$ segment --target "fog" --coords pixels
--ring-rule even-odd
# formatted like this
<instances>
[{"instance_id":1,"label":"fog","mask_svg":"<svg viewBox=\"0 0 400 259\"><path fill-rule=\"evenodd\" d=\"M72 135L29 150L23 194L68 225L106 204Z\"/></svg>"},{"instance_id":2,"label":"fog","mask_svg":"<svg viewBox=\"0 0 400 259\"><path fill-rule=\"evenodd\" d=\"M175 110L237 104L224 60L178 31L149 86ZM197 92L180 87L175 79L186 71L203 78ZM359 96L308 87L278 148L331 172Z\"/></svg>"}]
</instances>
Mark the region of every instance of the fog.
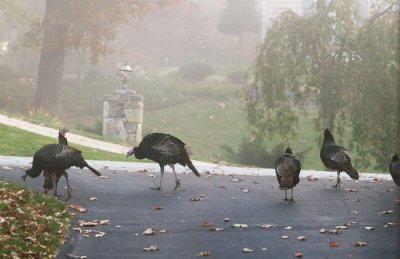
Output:
<instances>
[{"instance_id":1,"label":"fog","mask_svg":"<svg viewBox=\"0 0 400 259\"><path fill-rule=\"evenodd\" d=\"M399 27L399 1L377 1L339 0L335 1L275 0L179 0L144 1L127 0L115 1L58 1L0 0L0 112L55 127L67 127L73 132L113 142L131 145L150 132L164 132L177 136L190 145L195 159L209 161L272 167L276 157L290 145L304 162L304 169L323 169L319 153L324 127L332 128L337 141L350 149L358 166L366 171L384 171L392 153L399 152L400 141ZM121 119L116 115L109 109L122 109ZM128 105L124 98L133 98L134 108ZM129 118L126 113L140 114Z\"/></svg>"}]
</instances>

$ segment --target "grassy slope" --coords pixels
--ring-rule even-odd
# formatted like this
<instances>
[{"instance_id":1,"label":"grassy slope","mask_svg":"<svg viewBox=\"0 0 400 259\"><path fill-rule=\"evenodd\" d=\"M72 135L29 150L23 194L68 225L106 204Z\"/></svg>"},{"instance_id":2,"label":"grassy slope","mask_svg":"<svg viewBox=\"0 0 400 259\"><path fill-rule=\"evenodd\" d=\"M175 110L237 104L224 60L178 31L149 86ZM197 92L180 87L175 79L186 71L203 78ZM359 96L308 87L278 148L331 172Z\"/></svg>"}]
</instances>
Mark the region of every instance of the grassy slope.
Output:
<instances>
[{"instance_id":1,"label":"grassy slope","mask_svg":"<svg viewBox=\"0 0 400 259\"><path fill-rule=\"evenodd\" d=\"M144 113L144 133L155 131L170 133L179 137L185 142L190 145L194 154L192 158L196 159L209 161L219 159L223 160L224 155L220 147L224 143L237 149L241 142L243 137L247 135L247 126L244 111L244 104L237 101L226 103L226 108L221 108L217 102L207 101L202 102L181 104L176 106ZM302 168L307 169L324 169L319 157L319 151L318 138L313 129L313 125L307 118L300 118L298 126L298 140L289 143L281 139L271 139L267 145L274 146L282 141L286 145L290 145L295 152L299 152L305 150L309 150L302 162ZM213 115L213 119L209 118Z\"/></svg>"},{"instance_id":2,"label":"grassy slope","mask_svg":"<svg viewBox=\"0 0 400 259\"><path fill-rule=\"evenodd\" d=\"M52 138L39 135L15 128L0 124L0 155L17 156L33 156L33 155L37 149L46 144L57 143L57 138ZM88 160L99 160L122 161L128 161L123 154L117 154L81 146L74 144L70 145L80 149L83 153L84 158ZM129 161L132 161L130 158Z\"/></svg>"}]
</instances>

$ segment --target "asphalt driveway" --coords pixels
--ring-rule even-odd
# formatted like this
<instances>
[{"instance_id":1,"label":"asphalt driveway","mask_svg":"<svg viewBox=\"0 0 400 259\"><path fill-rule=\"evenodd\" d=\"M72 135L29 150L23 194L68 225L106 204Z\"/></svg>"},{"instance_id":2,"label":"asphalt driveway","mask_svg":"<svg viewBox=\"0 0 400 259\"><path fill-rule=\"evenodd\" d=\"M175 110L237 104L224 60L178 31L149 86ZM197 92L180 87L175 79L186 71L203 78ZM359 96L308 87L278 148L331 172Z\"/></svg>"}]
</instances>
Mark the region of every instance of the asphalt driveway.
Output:
<instances>
[{"instance_id":1,"label":"asphalt driveway","mask_svg":"<svg viewBox=\"0 0 400 259\"><path fill-rule=\"evenodd\" d=\"M96 177L89 170L69 169L70 183L75 189L67 204L77 204L88 209L86 213L78 212L71 224L65 244L59 251L57 258L69 258L68 255L85 256L89 259L116 258L199 258L198 253L208 252L210 258L295 258L295 253L299 252L306 258L400 258L400 227L399 222L400 210L394 201L400 199L399 188L391 181L380 180L360 181L344 180L341 191L330 187L334 182L327 179L302 178L294 193L295 204L290 205L282 200L284 193L277 188L276 178L272 176L228 176L203 173L201 179L191 174L177 175L182 181L180 191L173 191L174 179L171 171L167 168L161 192L148 189L158 184L159 174L156 166L128 171L117 171L99 168L105 178ZM12 167L12 170L2 170L0 164L0 176L20 182L22 172L19 167ZM42 176L36 179L28 178L25 184L41 191ZM96 220L109 220L95 226L79 226L83 222L92 222ZM59 187L60 193L65 199L64 179L60 179ZM358 247L354 246L354 242L365 242L368 246ZM142 234L147 228L152 228L153 235ZM152 246L157 246L159 250L151 251L143 250ZM321 229L341 233L320 233ZM255 252L242 252L245 247ZM305 241L298 240L298 236L305 236ZM330 242L338 246L330 247Z\"/></svg>"}]
</instances>

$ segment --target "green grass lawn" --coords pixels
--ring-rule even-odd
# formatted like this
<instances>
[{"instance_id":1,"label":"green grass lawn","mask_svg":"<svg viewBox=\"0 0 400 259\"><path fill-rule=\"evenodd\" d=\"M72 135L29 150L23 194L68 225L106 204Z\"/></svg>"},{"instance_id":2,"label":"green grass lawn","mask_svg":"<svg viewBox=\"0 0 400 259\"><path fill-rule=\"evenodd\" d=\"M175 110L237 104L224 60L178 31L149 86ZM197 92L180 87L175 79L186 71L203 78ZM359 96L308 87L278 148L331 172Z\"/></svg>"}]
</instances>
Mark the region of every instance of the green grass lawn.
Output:
<instances>
[{"instance_id":1,"label":"green grass lawn","mask_svg":"<svg viewBox=\"0 0 400 259\"><path fill-rule=\"evenodd\" d=\"M52 138L32 133L12 127L0 124L0 155L13 156L33 156L36 151L37 150L44 145L54 143L58 143L58 138ZM134 161L133 157L128 160L123 154L118 154L95 149L82 146L70 143L70 145L77 148L81 150L85 159L90 160L99 160L122 161Z\"/></svg>"}]
</instances>

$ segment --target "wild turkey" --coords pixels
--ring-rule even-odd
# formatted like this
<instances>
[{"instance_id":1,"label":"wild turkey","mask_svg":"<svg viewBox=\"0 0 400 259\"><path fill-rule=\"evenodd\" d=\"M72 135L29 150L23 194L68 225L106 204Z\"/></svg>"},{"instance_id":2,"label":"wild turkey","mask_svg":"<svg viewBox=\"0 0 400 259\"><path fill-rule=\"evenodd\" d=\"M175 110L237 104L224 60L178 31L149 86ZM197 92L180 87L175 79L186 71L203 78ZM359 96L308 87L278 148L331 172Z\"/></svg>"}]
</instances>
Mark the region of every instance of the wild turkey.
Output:
<instances>
[{"instance_id":1,"label":"wild turkey","mask_svg":"<svg viewBox=\"0 0 400 259\"><path fill-rule=\"evenodd\" d=\"M396 185L400 187L400 163L398 155L395 153L393 156L389 166L390 173Z\"/></svg>"},{"instance_id":2,"label":"wild turkey","mask_svg":"<svg viewBox=\"0 0 400 259\"><path fill-rule=\"evenodd\" d=\"M345 171L352 179L356 180L359 179L359 175L356 169L352 165L350 156L347 150L343 147L336 144L332 134L327 127L324 132L324 138L320 153L321 162L322 161L326 168L337 171L337 182L335 186L331 186L335 188L340 187L341 182L340 179L340 172Z\"/></svg>"},{"instance_id":3,"label":"wild turkey","mask_svg":"<svg viewBox=\"0 0 400 259\"><path fill-rule=\"evenodd\" d=\"M57 187L59 180L61 176L64 176L66 180L67 190L67 196L68 194L66 201L70 199L71 197L71 189L69 183L68 175L66 171L62 171L52 172L44 170L43 174L44 178L44 182L43 187L45 191L43 193L47 194L49 190L53 189L53 194L54 196L58 196L57 191ZM58 143L64 145L68 145L68 141L66 137L66 133L70 131L66 128L62 128L60 129L59 130L58 139Z\"/></svg>"},{"instance_id":4,"label":"wild turkey","mask_svg":"<svg viewBox=\"0 0 400 259\"><path fill-rule=\"evenodd\" d=\"M22 177L25 182L27 176L34 178L38 177L44 169L45 170L51 172L63 172L67 169L73 166L81 168L87 167L91 171L98 176L102 175L96 170L89 165L87 163L83 158L80 150L69 146L57 144L49 144L40 148L34 155L33 159L32 168L26 170Z\"/></svg>"},{"instance_id":5,"label":"wild turkey","mask_svg":"<svg viewBox=\"0 0 400 259\"><path fill-rule=\"evenodd\" d=\"M144 138L139 145L130 149L127 153L127 157L133 155L138 159L142 159L146 158L154 161L160 164L160 168L161 178L160 182L159 187L155 188L150 188L156 190L160 190L163 177L164 173L164 166L168 165L172 168L175 178L176 185L174 189L175 191L180 186L180 182L177 177L174 166L177 162L183 166L187 165L194 173L196 176L201 177L197 170L192 163L189 157L186 144L179 139L171 135L162 133L152 133L144 137Z\"/></svg>"},{"instance_id":6,"label":"wild turkey","mask_svg":"<svg viewBox=\"0 0 400 259\"><path fill-rule=\"evenodd\" d=\"M277 179L279 183L279 189L285 191L285 196L284 200L289 202L290 204L294 202L293 195L293 188L298 184L300 180L299 176L301 168L300 160L293 154L292 150L288 147L284 153L276 160L275 165L275 170ZM291 197L289 200L287 197L287 190L291 189Z\"/></svg>"}]
</instances>

